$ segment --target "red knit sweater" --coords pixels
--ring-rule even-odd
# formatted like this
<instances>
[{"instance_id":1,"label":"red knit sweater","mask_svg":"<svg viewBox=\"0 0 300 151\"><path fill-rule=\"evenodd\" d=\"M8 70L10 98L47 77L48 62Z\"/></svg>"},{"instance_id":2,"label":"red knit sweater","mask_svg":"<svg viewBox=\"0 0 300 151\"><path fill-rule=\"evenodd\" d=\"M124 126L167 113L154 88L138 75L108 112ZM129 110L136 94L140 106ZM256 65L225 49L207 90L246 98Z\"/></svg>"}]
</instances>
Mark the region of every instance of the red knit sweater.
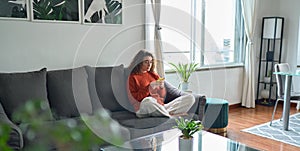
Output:
<instances>
[{"instance_id":1,"label":"red knit sweater","mask_svg":"<svg viewBox=\"0 0 300 151\"><path fill-rule=\"evenodd\" d=\"M159 79L159 75L155 73L151 72L145 72L147 73L132 74L129 76L128 89L129 87L128 93L129 99L131 103L134 107L135 111L138 111L140 107L140 102L146 97L150 96L149 87L151 82L156 80ZM164 105L164 98L166 94L166 92L164 88L163 88L159 90L158 93L161 96L157 98L156 97L157 102L162 105Z\"/></svg>"}]
</instances>

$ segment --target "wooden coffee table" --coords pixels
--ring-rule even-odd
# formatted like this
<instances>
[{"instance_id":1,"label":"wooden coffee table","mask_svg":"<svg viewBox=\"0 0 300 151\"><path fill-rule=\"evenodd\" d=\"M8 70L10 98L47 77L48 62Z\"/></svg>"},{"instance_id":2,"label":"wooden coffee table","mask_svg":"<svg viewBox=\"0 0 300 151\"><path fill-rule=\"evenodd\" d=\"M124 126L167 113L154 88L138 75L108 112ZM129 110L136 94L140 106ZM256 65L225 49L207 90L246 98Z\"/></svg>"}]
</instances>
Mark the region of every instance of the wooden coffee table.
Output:
<instances>
[{"instance_id":1,"label":"wooden coffee table","mask_svg":"<svg viewBox=\"0 0 300 151\"><path fill-rule=\"evenodd\" d=\"M109 146L102 149L105 151L129 151L133 150L166 151L178 151L179 149L178 137L182 134L178 129L172 129L170 130L164 131L138 138L132 140L124 143L123 147ZM258 151L258 150L245 145L222 136L218 135L205 131L201 131L201 132L194 134L193 151Z\"/></svg>"}]
</instances>

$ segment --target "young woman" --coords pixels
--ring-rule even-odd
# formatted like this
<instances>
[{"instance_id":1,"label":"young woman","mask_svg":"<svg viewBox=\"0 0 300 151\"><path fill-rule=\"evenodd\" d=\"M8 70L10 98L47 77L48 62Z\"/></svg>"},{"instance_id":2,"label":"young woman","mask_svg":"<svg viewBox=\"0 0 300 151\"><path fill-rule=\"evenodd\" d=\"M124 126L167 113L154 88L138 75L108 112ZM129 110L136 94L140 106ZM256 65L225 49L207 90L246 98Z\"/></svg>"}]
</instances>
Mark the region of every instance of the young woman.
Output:
<instances>
[{"instance_id":1,"label":"young woman","mask_svg":"<svg viewBox=\"0 0 300 151\"><path fill-rule=\"evenodd\" d=\"M153 55L149 52L145 50L140 50L133 59L129 67L131 71L128 81L128 94L130 101L134 108L138 117L157 116L165 116L169 117L173 115L178 114L186 113L192 106L196 99L190 94L184 95L175 99L167 104L164 104L164 100L166 95L166 90L164 86L164 82L154 70L155 68L155 61Z\"/></svg>"}]
</instances>

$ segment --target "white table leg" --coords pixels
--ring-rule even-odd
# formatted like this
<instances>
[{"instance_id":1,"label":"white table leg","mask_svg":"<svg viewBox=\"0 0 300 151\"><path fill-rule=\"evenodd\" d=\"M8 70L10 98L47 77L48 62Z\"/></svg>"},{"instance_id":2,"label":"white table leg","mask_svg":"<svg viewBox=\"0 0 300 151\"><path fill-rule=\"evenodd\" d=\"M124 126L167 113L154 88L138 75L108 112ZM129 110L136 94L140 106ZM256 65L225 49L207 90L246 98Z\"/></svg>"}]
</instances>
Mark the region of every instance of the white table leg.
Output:
<instances>
[{"instance_id":1,"label":"white table leg","mask_svg":"<svg viewBox=\"0 0 300 151\"><path fill-rule=\"evenodd\" d=\"M288 75L286 75L285 85L284 100L283 115L283 128L284 130L288 130L289 122L290 106L290 94L291 86L292 76Z\"/></svg>"}]
</instances>

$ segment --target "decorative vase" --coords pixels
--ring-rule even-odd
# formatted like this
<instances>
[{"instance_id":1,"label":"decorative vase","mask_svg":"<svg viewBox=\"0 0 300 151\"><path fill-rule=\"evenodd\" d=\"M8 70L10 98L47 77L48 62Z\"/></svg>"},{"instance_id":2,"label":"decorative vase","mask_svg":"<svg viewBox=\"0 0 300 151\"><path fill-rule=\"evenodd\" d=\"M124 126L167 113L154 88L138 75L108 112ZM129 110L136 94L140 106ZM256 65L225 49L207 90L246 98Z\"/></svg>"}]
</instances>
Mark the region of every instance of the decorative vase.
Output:
<instances>
[{"instance_id":1,"label":"decorative vase","mask_svg":"<svg viewBox=\"0 0 300 151\"><path fill-rule=\"evenodd\" d=\"M266 83L270 83L270 79L272 78L269 77L264 77L264 82Z\"/></svg>"},{"instance_id":2,"label":"decorative vase","mask_svg":"<svg viewBox=\"0 0 300 151\"><path fill-rule=\"evenodd\" d=\"M189 82L182 82L181 87L182 92L183 91L187 91L189 88Z\"/></svg>"},{"instance_id":3,"label":"decorative vase","mask_svg":"<svg viewBox=\"0 0 300 151\"><path fill-rule=\"evenodd\" d=\"M269 98L269 90L263 89L261 92L261 97L267 99L265 98Z\"/></svg>"},{"instance_id":4,"label":"decorative vase","mask_svg":"<svg viewBox=\"0 0 300 151\"><path fill-rule=\"evenodd\" d=\"M192 151L193 149L193 138L187 139L185 139L180 136L179 139L179 151Z\"/></svg>"}]
</instances>

